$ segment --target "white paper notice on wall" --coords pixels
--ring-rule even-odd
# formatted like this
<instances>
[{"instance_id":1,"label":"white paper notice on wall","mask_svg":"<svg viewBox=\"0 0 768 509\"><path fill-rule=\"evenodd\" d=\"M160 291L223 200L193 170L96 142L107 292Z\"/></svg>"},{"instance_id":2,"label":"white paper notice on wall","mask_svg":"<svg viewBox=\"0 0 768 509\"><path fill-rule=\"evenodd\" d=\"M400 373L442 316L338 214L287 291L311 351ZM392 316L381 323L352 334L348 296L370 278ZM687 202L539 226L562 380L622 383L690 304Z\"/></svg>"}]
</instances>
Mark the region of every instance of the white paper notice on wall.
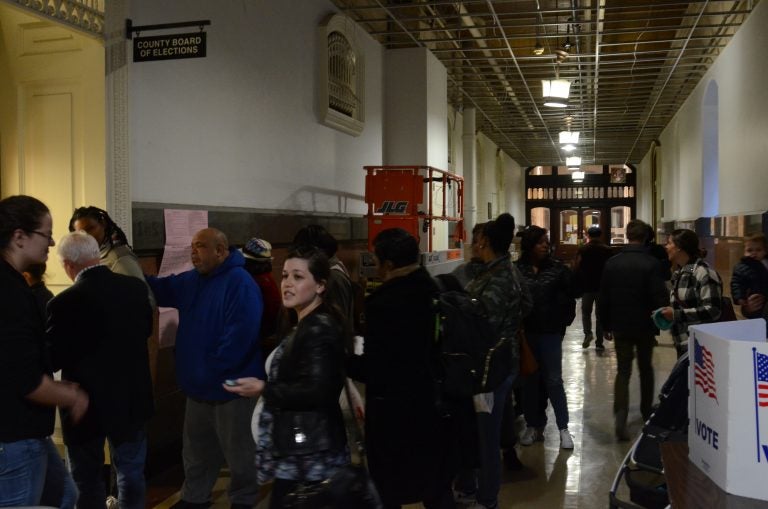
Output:
<instances>
[{"instance_id":1,"label":"white paper notice on wall","mask_svg":"<svg viewBox=\"0 0 768 509\"><path fill-rule=\"evenodd\" d=\"M166 241L162 260L158 273L158 277L165 277L173 274L177 274L194 269L190 258L191 252L191 242L194 235L198 231L208 227L208 211L202 210L190 210L166 209L164 213ZM179 319L177 310L173 308L167 308L159 307L159 345L161 349L175 345L175 337Z\"/></svg>"},{"instance_id":2,"label":"white paper notice on wall","mask_svg":"<svg viewBox=\"0 0 768 509\"><path fill-rule=\"evenodd\" d=\"M196 232L208 227L208 210L191 210L165 209L164 214L166 239L162 261L157 275L163 277L173 274L177 274L193 269L190 258L192 238Z\"/></svg>"}]
</instances>

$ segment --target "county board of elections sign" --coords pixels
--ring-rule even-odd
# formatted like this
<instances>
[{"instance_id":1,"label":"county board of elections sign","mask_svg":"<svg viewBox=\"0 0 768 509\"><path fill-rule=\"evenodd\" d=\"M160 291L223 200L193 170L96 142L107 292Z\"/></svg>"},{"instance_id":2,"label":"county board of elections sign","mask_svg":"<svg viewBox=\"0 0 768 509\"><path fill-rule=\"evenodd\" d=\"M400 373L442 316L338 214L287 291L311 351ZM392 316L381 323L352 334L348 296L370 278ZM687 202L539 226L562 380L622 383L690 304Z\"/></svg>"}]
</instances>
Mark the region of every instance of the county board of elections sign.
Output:
<instances>
[{"instance_id":1,"label":"county board of elections sign","mask_svg":"<svg viewBox=\"0 0 768 509\"><path fill-rule=\"evenodd\" d=\"M765 337L766 328L764 319L756 319L691 326L689 341L690 369L689 378L689 459L726 492L745 497L768 500L768 403L768 344Z\"/></svg>"},{"instance_id":2,"label":"county board of elections sign","mask_svg":"<svg viewBox=\"0 0 768 509\"><path fill-rule=\"evenodd\" d=\"M133 38L133 62L194 58L201 58L206 56L206 33L201 31L192 33L165 35L146 37L137 37Z\"/></svg>"}]
</instances>

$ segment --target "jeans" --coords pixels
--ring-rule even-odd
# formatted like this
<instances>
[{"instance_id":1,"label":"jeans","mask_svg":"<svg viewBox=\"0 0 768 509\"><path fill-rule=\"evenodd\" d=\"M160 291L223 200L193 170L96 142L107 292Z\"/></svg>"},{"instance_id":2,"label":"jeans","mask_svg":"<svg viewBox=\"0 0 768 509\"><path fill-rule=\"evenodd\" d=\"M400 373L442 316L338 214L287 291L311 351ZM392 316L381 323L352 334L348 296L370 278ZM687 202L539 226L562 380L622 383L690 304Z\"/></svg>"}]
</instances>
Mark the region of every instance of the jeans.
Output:
<instances>
[{"instance_id":1,"label":"jeans","mask_svg":"<svg viewBox=\"0 0 768 509\"><path fill-rule=\"evenodd\" d=\"M498 497L501 481L501 460L500 456L501 438L501 427L505 406L508 402L510 392L516 375L507 378L494 392L494 403L491 413L477 413L479 439L480 467L477 471L473 470L464 471L457 477L456 488L460 491L467 493L477 492L476 501L486 507L495 507L498 502Z\"/></svg>"},{"instance_id":2,"label":"jeans","mask_svg":"<svg viewBox=\"0 0 768 509\"><path fill-rule=\"evenodd\" d=\"M652 363L652 357L654 345L654 333L622 333L614 332L614 340L617 358L617 371L614 389L614 415L621 411L625 416L629 406L629 386L632 369L632 364L636 349L641 392L640 408L643 419L647 420L651 413L654 395L654 373Z\"/></svg>"},{"instance_id":3,"label":"jeans","mask_svg":"<svg viewBox=\"0 0 768 509\"><path fill-rule=\"evenodd\" d=\"M74 508L77 497L77 490L55 446L49 437L42 439L26 439L8 443L0 442L0 507L48 505L69 509Z\"/></svg>"},{"instance_id":4,"label":"jeans","mask_svg":"<svg viewBox=\"0 0 768 509\"><path fill-rule=\"evenodd\" d=\"M596 345L603 345L603 331L599 316L599 293L585 292L582 296L582 324L585 335L592 334L592 311L594 306L595 313Z\"/></svg>"},{"instance_id":5,"label":"jeans","mask_svg":"<svg viewBox=\"0 0 768 509\"><path fill-rule=\"evenodd\" d=\"M251 431L251 420L257 398L241 398L224 402L202 402L187 397L184 421L182 454L185 478L181 492L182 501L194 503L207 503L222 466L226 463L230 471L230 481L228 492L230 504L255 505L258 495L257 473L254 465L256 448Z\"/></svg>"},{"instance_id":6,"label":"jeans","mask_svg":"<svg viewBox=\"0 0 768 509\"><path fill-rule=\"evenodd\" d=\"M143 509L145 505L146 489L144 470L147 448L147 439L144 431L139 431L133 440L118 442L109 437L101 435L86 442L67 445L67 454L71 465L72 475L80 492L78 508L104 507L107 494L103 476L104 456L104 441L108 442L111 459L117 473L118 500L121 509Z\"/></svg>"},{"instance_id":7,"label":"jeans","mask_svg":"<svg viewBox=\"0 0 768 509\"><path fill-rule=\"evenodd\" d=\"M569 419L566 396L564 389L562 377L562 346L563 336L556 333L527 333L527 339L539 366L539 370L525 380L523 388L523 407L526 424L530 427L543 428L546 424L546 413L547 399L551 402L555 415L558 429L562 430L568 427Z\"/></svg>"}]
</instances>

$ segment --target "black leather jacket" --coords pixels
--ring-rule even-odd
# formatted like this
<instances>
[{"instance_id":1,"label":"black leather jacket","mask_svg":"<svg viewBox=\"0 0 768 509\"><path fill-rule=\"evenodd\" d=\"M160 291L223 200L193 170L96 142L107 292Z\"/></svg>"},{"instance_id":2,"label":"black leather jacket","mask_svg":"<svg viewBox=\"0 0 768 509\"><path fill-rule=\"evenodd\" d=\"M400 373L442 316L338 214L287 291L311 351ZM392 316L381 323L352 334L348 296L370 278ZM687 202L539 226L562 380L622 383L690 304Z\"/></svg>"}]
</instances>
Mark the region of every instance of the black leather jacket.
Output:
<instances>
[{"instance_id":1,"label":"black leather jacket","mask_svg":"<svg viewBox=\"0 0 768 509\"><path fill-rule=\"evenodd\" d=\"M264 391L265 405L274 415L273 438L276 456L299 455L328 450L340 450L346 445L346 435L342 414L338 402L345 378L343 369L344 357L343 335L339 326L330 316L321 312L314 312L300 321L293 336L288 338L280 362L277 379L268 381Z\"/></svg>"}]
</instances>

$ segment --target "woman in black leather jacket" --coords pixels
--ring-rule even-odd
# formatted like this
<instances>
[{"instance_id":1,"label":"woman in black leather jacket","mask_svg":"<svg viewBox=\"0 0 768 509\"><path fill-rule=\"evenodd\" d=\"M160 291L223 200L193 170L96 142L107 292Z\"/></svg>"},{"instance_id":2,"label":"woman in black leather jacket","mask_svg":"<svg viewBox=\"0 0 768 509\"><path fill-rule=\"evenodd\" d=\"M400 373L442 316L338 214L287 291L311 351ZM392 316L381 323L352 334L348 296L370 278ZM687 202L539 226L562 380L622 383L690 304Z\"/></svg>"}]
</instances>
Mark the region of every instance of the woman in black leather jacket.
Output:
<instances>
[{"instance_id":1,"label":"woman in black leather jacket","mask_svg":"<svg viewBox=\"0 0 768 509\"><path fill-rule=\"evenodd\" d=\"M340 324L344 323L334 305L323 301L330 270L327 257L316 248L298 247L289 252L283 268L281 288L283 303L296 325L287 329L267 368L268 378L267 382L253 378L241 378L234 381L238 385L224 387L229 391L244 396L264 396L264 406L259 418L256 461L260 484L274 479L270 509L280 508L284 497L298 485L323 481L350 462L342 413L338 402L345 378L343 367L345 357L346 335Z\"/></svg>"}]
</instances>

